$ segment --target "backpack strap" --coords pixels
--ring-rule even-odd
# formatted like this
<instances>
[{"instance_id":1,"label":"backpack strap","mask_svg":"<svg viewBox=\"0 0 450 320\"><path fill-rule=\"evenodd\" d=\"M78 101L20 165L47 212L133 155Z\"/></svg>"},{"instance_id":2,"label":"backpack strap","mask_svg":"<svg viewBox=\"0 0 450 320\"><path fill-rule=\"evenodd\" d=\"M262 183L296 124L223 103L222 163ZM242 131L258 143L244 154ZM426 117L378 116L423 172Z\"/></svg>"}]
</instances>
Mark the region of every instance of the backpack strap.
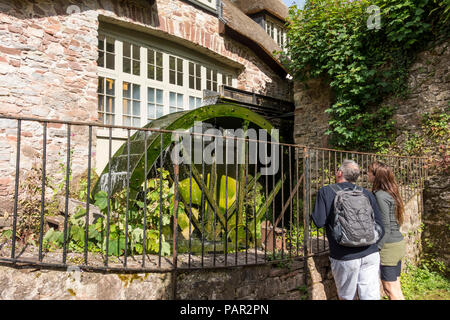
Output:
<instances>
[{"instance_id":1,"label":"backpack strap","mask_svg":"<svg viewBox=\"0 0 450 320\"><path fill-rule=\"evenodd\" d=\"M333 191L337 194L337 192L342 190L343 189L336 184L332 184L330 185L329 185Z\"/></svg>"}]
</instances>

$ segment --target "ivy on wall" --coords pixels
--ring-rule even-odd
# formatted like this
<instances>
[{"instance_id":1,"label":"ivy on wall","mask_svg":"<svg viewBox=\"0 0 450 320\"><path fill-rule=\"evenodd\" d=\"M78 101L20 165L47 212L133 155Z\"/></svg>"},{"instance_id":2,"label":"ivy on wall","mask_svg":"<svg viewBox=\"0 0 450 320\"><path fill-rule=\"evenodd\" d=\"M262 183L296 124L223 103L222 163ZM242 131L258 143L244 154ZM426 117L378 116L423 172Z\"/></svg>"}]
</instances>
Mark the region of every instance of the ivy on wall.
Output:
<instances>
[{"instance_id":1,"label":"ivy on wall","mask_svg":"<svg viewBox=\"0 0 450 320\"><path fill-rule=\"evenodd\" d=\"M330 116L328 135L332 144L336 147L372 151L378 151L388 146L394 139L394 122L391 118L395 110L393 106L380 106L383 98L389 95L405 96L407 92L406 80L408 67L414 58L414 53L425 43L448 31L450 0L361 0L357 1L319 0L307 0L304 8L300 10L294 6L290 8L288 39L288 54L281 57L296 80L305 81L319 77L327 80L334 93L335 101L326 111Z\"/></svg>"}]
</instances>

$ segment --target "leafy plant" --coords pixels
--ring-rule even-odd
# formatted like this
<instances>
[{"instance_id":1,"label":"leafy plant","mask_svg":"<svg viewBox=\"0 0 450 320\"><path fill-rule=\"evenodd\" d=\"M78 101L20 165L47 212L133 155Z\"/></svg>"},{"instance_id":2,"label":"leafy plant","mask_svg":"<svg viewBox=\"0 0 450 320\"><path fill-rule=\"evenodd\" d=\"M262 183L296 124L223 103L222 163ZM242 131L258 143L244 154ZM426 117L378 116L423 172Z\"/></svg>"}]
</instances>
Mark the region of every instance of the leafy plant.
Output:
<instances>
[{"instance_id":1,"label":"leafy plant","mask_svg":"<svg viewBox=\"0 0 450 320\"><path fill-rule=\"evenodd\" d=\"M400 280L402 287L402 291L406 300L448 300L450 297L450 280L441 275L440 273L430 270L426 264L418 267L408 264L407 265L406 270L401 275Z\"/></svg>"},{"instance_id":2,"label":"leafy plant","mask_svg":"<svg viewBox=\"0 0 450 320\"><path fill-rule=\"evenodd\" d=\"M337 147L372 151L384 148L393 140L393 122L391 118L394 110L390 107L378 107L383 98L389 95L404 95L406 91L407 70L417 50L423 43L432 39L432 33L442 31L442 21L448 13L448 3L444 5L442 1L416 0L373 0L349 1L327 0L306 1L304 9L300 10L293 6L290 10L288 35L287 56L280 53L291 74L298 80L305 81L320 77L328 82L334 93L334 103L325 111L330 115L329 130L325 133L331 136L331 142ZM367 23L369 16L367 10L371 4L380 7L381 25L378 29L368 28Z\"/></svg>"}]
</instances>

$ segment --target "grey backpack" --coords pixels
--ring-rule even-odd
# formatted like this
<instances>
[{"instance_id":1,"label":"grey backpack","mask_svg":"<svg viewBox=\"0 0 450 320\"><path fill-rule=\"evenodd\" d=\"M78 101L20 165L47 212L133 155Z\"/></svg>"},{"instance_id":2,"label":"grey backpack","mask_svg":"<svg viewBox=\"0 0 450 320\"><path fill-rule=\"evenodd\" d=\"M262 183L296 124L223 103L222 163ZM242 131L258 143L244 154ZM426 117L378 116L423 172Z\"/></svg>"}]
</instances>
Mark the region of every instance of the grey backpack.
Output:
<instances>
[{"instance_id":1,"label":"grey backpack","mask_svg":"<svg viewBox=\"0 0 450 320\"><path fill-rule=\"evenodd\" d=\"M353 189L349 188L342 189L336 184L330 186L336 194L334 201L334 218L331 228L333 237L339 245L350 247L356 247L367 246L376 243L380 238L381 230L375 221L374 216L374 212L368 197L363 193L363 189L357 186Z\"/></svg>"}]
</instances>

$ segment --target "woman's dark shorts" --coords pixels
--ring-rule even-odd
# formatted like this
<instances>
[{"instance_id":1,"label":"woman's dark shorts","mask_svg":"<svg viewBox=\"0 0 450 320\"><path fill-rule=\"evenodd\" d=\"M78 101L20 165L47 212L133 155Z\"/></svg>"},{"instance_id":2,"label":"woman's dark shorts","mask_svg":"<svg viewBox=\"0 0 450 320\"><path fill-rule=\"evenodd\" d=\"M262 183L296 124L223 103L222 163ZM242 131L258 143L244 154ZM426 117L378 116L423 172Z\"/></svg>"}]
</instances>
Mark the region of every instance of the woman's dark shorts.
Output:
<instances>
[{"instance_id":1,"label":"woman's dark shorts","mask_svg":"<svg viewBox=\"0 0 450 320\"><path fill-rule=\"evenodd\" d=\"M397 266L385 266L381 265L380 268L380 274L381 280L386 281L396 281L397 279L397 277L399 277L401 273L401 261L400 260Z\"/></svg>"}]
</instances>

